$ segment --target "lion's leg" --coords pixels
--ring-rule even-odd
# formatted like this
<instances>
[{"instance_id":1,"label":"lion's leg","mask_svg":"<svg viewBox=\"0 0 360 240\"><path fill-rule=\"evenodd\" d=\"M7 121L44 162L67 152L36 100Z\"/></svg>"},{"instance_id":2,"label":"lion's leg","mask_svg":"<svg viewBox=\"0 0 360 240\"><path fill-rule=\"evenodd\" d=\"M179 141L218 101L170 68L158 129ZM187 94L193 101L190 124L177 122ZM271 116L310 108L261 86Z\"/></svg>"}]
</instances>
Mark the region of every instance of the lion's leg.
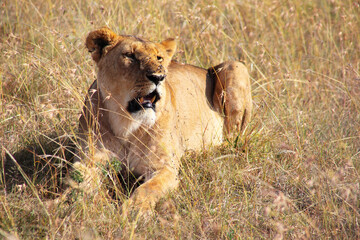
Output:
<instances>
[{"instance_id":1,"label":"lion's leg","mask_svg":"<svg viewBox=\"0 0 360 240\"><path fill-rule=\"evenodd\" d=\"M128 210L127 208L135 207L142 213L149 211L154 208L156 203L168 192L176 188L178 184L177 174L177 170L170 167L165 167L153 173L151 178L147 181L138 187L131 196L127 203L124 204L123 208L123 212Z\"/></svg>"},{"instance_id":2,"label":"lion's leg","mask_svg":"<svg viewBox=\"0 0 360 240\"><path fill-rule=\"evenodd\" d=\"M228 61L230 62L225 62L214 67L209 68L209 75L213 78L214 82L213 105L218 112L224 114L225 133L228 134L243 131L250 120L251 116L252 106L251 87L249 75L247 69L243 63L234 61Z\"/></svg>"}]
</instances>

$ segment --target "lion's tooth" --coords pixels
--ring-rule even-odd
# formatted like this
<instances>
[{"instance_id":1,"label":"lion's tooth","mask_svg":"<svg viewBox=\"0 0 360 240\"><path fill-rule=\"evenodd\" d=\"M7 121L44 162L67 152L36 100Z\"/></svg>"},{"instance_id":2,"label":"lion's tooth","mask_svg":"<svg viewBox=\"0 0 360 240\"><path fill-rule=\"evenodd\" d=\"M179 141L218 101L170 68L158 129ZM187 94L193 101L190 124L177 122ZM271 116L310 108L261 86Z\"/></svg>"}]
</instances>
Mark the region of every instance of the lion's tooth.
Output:
<instances>
[{"instance_id":1,"label":"lion's tooth","mask_svg":"<svg viewBox=\"0 0 360 240\"><path fill-rule=\"evenodd\" d=\"M139 98L139 102L140 104L144 102L144 97L140 97L142 98Z\"/></svg>"},{"instance_id":2,"label":"lion's tooth","mask_svg":"<svg viewBox=\"0 0 360 240\"><path fill-rule=\"evenodd\" d=\"M151 100L152 104L155 100L156 98L156 96L154 95Z\"/></svg>"}]
</instances>

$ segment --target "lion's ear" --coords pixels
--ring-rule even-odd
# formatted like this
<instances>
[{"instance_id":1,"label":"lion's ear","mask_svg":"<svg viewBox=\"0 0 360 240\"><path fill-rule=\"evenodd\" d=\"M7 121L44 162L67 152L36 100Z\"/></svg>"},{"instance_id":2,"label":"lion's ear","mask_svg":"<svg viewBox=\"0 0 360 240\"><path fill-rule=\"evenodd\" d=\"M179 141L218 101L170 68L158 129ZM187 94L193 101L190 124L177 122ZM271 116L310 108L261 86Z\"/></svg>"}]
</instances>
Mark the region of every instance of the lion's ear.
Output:
<instances>
[{"instance_id":1,"label":"lion's ear","mask_svg":"<svg viewBox=\"0 0 360 240\"><path fill-rule=\"evenodd\" d=\"M89 33L86 39L86 43L85 43L87 48L92 55L93 60L97 63L98 63L102 56L110 49L109 46L114 46L119 40L120 36L117 35L108 28L107 27L103 27L103 28L93 31Z\"/></svg>"},{"instance_id":2,"label":"lion's ear","mask_svg":"<svg viewBox=\"0 0 360 240\"><path fill-rule=\"evenodd\" d=\"M176 45L177 45L175 40L173 38L169 38L161 42L161 46L162 44L166 50L167 54L171 59L174 54L176 50Z\"/></svg>"}]
</instances>

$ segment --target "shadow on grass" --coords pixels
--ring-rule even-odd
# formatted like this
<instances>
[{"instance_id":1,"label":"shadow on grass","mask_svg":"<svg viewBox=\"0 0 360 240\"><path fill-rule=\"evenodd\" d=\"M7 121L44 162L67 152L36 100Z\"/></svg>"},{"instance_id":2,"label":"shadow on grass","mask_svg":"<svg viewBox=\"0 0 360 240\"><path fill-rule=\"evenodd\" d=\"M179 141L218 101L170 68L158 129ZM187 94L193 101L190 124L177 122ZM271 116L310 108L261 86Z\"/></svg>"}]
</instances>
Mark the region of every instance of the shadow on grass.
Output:
<instances>
[{"instance_id":1,"label":"shadow on grass","mask_svg":"<svg viewBox=\"0 0 360 240\"><path fill-rule=\"evenodd\" d=\"M0 189L4 189L8 193L20 190L25 187L33 187L45 198L56 198L65 190L69 187L66 178L71 177L72 165L75 159L76 147L74 139L67 137L58 137L54 134L41 137L35 142L14 153L7 152L4 147L2 150L0 171ZM110 177L116 181L108 181L107 185L109 197L115 199L119 199L124 196L128 196L138 187L145 181L140 176L136 176L130 172L126 167L121 167L121 171L114 171L113 165L104 169L104 178ZM118 164L122 165L124 164L115 160Z\"/></svg>"},{"instance_id":2,"label":"shadow on grass","mask_svg":"<svg viewBox=\"0 0 360 240\"><path fill-rule=\"evenodd\" d=\"M14 153L10 153L4 148L2 149L1 160L1 167L0 179L2 187L7 193L20 189L25 186L33 186L38 189L43 197L55 197L63 191L65 187L65 178L67 175L72 161L74 157L75 145L70 137L56 137L54 133L49 136L43 136L27 146Z\"/></svg>"}]
</instances>

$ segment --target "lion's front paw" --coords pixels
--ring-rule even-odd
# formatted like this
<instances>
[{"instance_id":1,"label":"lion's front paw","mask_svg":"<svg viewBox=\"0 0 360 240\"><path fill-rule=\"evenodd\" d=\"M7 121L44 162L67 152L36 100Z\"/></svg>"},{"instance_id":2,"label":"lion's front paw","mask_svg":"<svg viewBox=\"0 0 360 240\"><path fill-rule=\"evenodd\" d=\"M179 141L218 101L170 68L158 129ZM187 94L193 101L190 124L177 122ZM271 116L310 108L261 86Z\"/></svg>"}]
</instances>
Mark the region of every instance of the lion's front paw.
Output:
<instances>
[{"instance_id":1,"label":"lion's front paw","mask_svg":"<svg viewBox=\"0 0 360 240\"><path fill-rule=\"evenodd\" d=\"M145 202L140 203L135 201L131 198L130 198L123 203L121 207L121 218L124 220L129 220L131 219L136 220L140 218L144 220L148 220L154 214L154 210L149 203Z\"/></svg>"},{"instance_id":2,"label":"lion's front paw","mask_svg":"<svg viewBox=\"0 0 360 240\"><path fill-rule=\"evenodd\" d=\"M164 197L167 191L176 187L177 183L176 173L173 169L167 168L158 171L153 178L148 181L144 183L136 189L129 199L124 203L122 208L123 214L128 215L129 212L135 212L139 215L152 215L156 204L160 199L160 198Z\"/></svg>"}]
</instances>

